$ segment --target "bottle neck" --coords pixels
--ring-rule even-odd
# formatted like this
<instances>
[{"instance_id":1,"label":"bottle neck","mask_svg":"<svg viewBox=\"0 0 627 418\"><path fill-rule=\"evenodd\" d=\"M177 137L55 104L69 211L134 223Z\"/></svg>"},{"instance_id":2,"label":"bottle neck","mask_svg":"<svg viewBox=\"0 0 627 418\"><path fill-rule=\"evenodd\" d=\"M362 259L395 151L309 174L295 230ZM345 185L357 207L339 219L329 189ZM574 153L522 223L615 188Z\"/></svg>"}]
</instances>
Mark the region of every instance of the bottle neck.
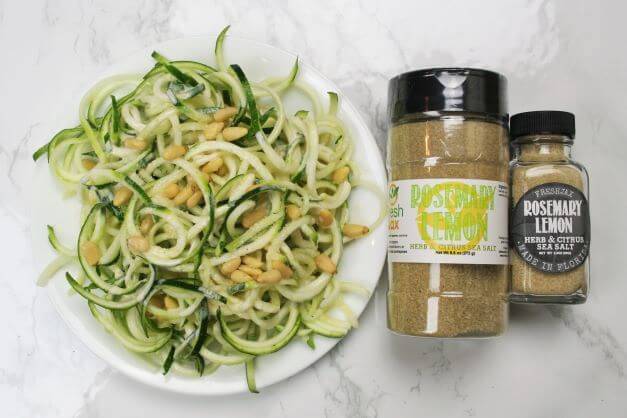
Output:
<instances>
[{"instance_id":1,"label":"bottle neck","mask_svg":"<svg viewBox=\"0 0 627 418\"><path fill-rule=\"evenodd\" d=\"M548 161L556 162L563 161L569 161L571 157L571 151L573 140L569 137L561 135L531 135L517 138L514 143L516 150L516 156L519 161L537 162Z\"/></svg>"}]
</instances>

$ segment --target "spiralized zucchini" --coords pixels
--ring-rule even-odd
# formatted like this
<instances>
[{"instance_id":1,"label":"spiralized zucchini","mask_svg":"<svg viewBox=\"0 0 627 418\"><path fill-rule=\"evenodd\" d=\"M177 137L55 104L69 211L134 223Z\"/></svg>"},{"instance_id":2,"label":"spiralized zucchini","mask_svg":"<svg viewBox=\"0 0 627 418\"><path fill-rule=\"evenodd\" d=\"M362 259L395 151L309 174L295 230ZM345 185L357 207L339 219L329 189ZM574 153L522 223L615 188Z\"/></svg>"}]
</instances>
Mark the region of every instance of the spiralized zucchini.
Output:
<instances>
[{"instance_id":1,"label":"spiralized zucchini","mask_svg":"<svg viewBox=\"0 0 627 418\"><path fill-rule=\"evenodd\" d=\"M298 60L289 74L252 84L238 65L226 65L221 48L228 27L219 35L215 50L218 69L193 61L171 61L155 52L156 66L141 78L120 75L100 82L81 101L78 126L63 130L34 154L35 160L47 153L50 169L68 195L78 194L83 204L82 226L75 248L60 244L51 226L48 231L50 242L59 255L42 274L39 283L43 285L59 269L74 261L80 268L76 278L67 272L66 279L73 289L87 300L93 316L127 348L162 366L164 374L170 370L200 376L225 365L244 364L250 391L255 391L254 358L276 352L297 336L314 348L313 336L342 337L356 324L356 317L342 298L346 292L369 295L361 286L337 280L335 274L345 243L367 234L373 227L349 224L348 198L356 183L351 136L337 115L338 96L331 92L325 106L314 90L298 80ZM287 115L280 96L290 88L306 95L313 108Z\"/></svg>"}]
</instances>

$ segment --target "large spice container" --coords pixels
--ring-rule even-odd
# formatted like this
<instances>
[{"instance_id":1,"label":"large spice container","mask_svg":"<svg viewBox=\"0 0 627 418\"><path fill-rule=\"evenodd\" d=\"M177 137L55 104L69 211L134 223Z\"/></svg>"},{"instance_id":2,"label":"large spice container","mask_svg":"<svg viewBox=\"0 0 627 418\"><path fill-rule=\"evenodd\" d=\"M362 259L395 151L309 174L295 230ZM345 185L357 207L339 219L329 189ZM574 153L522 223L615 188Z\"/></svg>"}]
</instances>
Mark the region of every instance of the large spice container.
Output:
<instances>
[{"instance_id":1,"label":"large spice container","mask_svg":"<svg viewBox=\"0 0 627 418\"><path fill-rule=\"evenodd\" d=\"M388 328L397 333L418 336L441 337L487 337L501 334L506 329L508 309L508 168L509 158L506 97L506 78L496 73L484 70L461 68L435 68L402 74L389 81L389 121L388 156L390 215L388 250L389 273L388 312Z\"/></svg>"},{"instance_id":2,"label":"large spice container","mask_svg":"<svg viewBox=\"0 0 627 418\"><path fill-rule=\"evenodd\" d=\"M512 197L511 229L510 234L512 249L511 302L560 303L572 304L586 302L589 285L589 268L590 230L588 195L588 176L584 167L571 159L571 150L575 134L575 117L572 113L557 111L538 111L515 114L511 120L511 130L515 153L511 166Z\"/></svg>"}]
</instances>

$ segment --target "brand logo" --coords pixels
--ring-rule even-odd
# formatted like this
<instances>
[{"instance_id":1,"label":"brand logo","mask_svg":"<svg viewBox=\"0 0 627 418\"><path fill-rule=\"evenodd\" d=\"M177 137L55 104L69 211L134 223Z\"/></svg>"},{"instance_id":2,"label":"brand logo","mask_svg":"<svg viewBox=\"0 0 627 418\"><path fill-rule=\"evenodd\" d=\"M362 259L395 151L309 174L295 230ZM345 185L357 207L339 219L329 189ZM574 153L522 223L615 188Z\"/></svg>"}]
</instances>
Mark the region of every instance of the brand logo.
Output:
<instances>
[{"instance_id":1,"label":"brand logo","mask_svg":"<svg viewBox=\"0 0 627 418\"><path fill-rule=\"evenodd\" d=\"M397 204L398 198L399 188L396 184L392 183L389 186L389 206L391 207Z\"/></svg>"},{"instance_id":2,"label":"brand logo","mask_svg":"<svg viewBox=\"0 0 627 418\"><path fill-rule=\"evenodd\" d=\"M464 253L472 250L482 241L487 240L488 222L487 212L494 209L495 188L488 186L473 186L460 182L453 181L440 183L434 186L427 185L423 186L413 185L411 193L411 204L417 211L416 224L419 234L426 244L435 251L455 254Z\"/></svg>"}]
</instances>

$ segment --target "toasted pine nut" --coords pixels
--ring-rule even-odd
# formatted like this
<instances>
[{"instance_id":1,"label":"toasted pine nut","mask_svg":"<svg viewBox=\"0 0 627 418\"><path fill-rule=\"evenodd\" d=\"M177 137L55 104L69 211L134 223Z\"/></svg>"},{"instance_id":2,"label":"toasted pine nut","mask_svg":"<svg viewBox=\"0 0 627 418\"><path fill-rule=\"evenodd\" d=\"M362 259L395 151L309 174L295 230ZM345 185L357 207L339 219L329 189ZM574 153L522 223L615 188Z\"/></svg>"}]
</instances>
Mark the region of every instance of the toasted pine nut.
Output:
<instances>
[{"instance_id":1,"label":"toasted pine nut","mask_svg":"<svg viewBox=\"0 0 627 418\"><path fill-rule=\"evenodd\" d=\"M177 300L173 298L168 295L166 295L163 300L165 308L169 310L171 309L175 309L179 307Z\"/></svg>"},{"instance_id":2,"label":"toasted pine nut","mask_svg":"<svg viewBox=\"0 0 627 418\"><path fill-rule=\"evenodd\" d=\"M152 228L154 224L154 222L152 216L148 215L143 218L140 224L140 231L145 235L149 233Z\"/></svg>"},{"instance_id":3,"label":"toasted pine nut","mask_svg":"<svg viewBox=\"0 0 627 418\"><path fill-rule=\"evenodd\" d=\"M202 192L198 191L197 191L192 194L192 195L186 202L186 206L191 209L199 204L203 197Z\"/></svg>"},{"instance_id":4,"label":"toasted pine nut","mask_svg":"<svg viewBox=\"0 0 627 418\"><path fill-rule=\"evenodd\" d=\"M227 127L229 128L225 128L222 132L222 135L225 141L234 141L239 139L245 136L248 132L248 128L242 127Z\"/></svg>"},{"instance_id":5,"label":"toasted pine nut","mask_svg":"<svg viewBox=\"0 0 627 418\"><path fill-rule=\"evenodd\" d=\"M254 224L258 222L266 216L267 212L265 205L257 205L254 209L249 211L242 216L241 224L245 228L251 228Z\"/></svg>"},{"instance_id":6,"label":"toasted pine nut","mask_svg":"<svg viewBox=\"0 0 627 418\"><path fill-rule=\"evenodd\" d=\"M126 139L124 143L126 148L128 148L141 151L142 150L143 150L147 147L147 143L143 140L134 139L130 138L132 139Z\"/></svg>"},{"instance_id":7,"label":"toasted pine nut","mask_svg":"<svg viewBox=\"0 0 627 418\"><path fill-rule=\"evenodd\" d=\"M175 183L169 183L162 191L162 195L168 199L172 199L176 196L177 196L180 190L179 186Z\"/></svg>"},{"instance_id":8,"label":"toasted pine nut","mask_svg":"<svg viewBox=\"0 0 627 418\"><path fill-rule=\"evenodd\" d=\"M286 213L289 220L293 220L297 219L301 217L301 211L299 207L295 205L291 204L286 206Z\"/></svg>"},{"instance_id":9,"label":"toasted pine nut","mask_svg":"<svg viewBox=\"0 0 627 418\"><path fill-rule=\"evenodd\" d=\"M230 277L234 282L239 283L240 283L252 280L252 277L243 271L238 269L231 273Z\"/></svg>"},{"instance_id":10,"label":"toasted pine nut","mask_svg":"<svg viewBox=\"0 0 627 418\"><path fill-rule=\"evenodd\" d=\"M218 122L223 122L230 118L231 117L237 114L237 108L233 107L226 107L216 111L213 115L215 121Z\"/></svg>"},{"instance_id":11,"label":"toasted pine nut","mask_svg":"<svg viewBox=\"0 0 627 418\"><path fill-rule=\"evenodd\" d=\"M319 255L315 257L315 262L318 269L326 273L332 274L336 272L337 267L333 261L327 255L323 254L319 254Z\"/></svg>"},{"instance_id":12,"label":"toasted pine nut","mask_svg":"<svg viewBox=\"0 0 627 418\"><path fill-rule=\"evenodd\" d=\"M263 267L263 262L257 258L254 257L249 255L247 255L243 257L243 263L247 265L258 269Z\"/></svg>"},{"instance_id":13,"label":"toasted pine nut","mask_svg":"<svg viewBox=\"0 0 627 418\"><path fill-rule=\"evenodd\" d=\"M186 147L182 145L180 145L172 144L165 148L163 152L163 158L170 161L183 156L187 151Z\"/></svg>"},{"instance_id":14,"label":"toasted pine nut","mask_svg":"<svg viewBox=\"0 0 627 418\"><path fill-rule=\"evenodd\" d=\"M318 213L317 218L317 222L320 226L325 227L330 227L333 222L333 216L331 212L329 210L325 209L321 209Z\"/></svg>"},{"instance_id":15,"label":"toasted pine nut","mask_svg":"<svg viewBox=\"0 0 627 418\"><path fill-rule=\"evenodd\" d=\"M332 174L332 181L337 184L339 184L343 182L347 179L350 172L350 168L347 166L343 166L343 167L336 169Z\"/></svg>"},{"instance_id":16,"label":"toasted pine nut","mask_svg":"<svg viewBox=\"0 0 627 418\"><path fill-rule=\"evenodd\" d=\"M177 206L187 202L188 199L193 195L194 191L193 187L190 185L188 185L182 190L174 197L173 202Z\"/></svg>"},{"instance_id":17,"label":"toasted pine nut","mask_svg":"<svg viewBox=\"0 0 627 418\"><path fill-rule=\"evenodd\" d=\"M229 173L229 169L228 169L227 165L222 165L217 172L218 175L220 176L224 176L228 174Z\"/></svg>"},{"instance_id":18,"label":"toasted pine nut","mask_svg":"<svg viewBox=\"0 0 627 418\"><path fill-rule=\"evenodd\" d=\"M222 158L218 157L218 158L212 160L206 163L202 168L202 172L208 174L209 174L213 173L217 171L223 166L224 162Z\"/></svg>"},{"instance_id":19,"label":"toasted pine nut","mask_svg":"<svg viewBox=\"0 0 627 418\"><path fill-rule=\"evenodd\" d=\"M222 122L214 122L210 124L209 124L205 130L204 131L204 135L207 140L215 140L218 134L222 131L224 127L224 123Z\"/></svg>"},{"instance_id":20,"label":"toasted pine nut","mask_svg":"<svg viewBox=\"0 0 627 418\"><path fill-rule=\"evenodd\" d=\"M82 159L81 163L82 163L83 168L87 169L85 170L90 170L96 166L96 162L90 159Z\"/></svg>"},{"instance_id":21,"label":"toasted pine nut","mask_svg":"<svg viewBox=\"0 0 627 418\"><path fill-rule=\"evenodd\" d=\"M244 264L240 266L238 270L242 271L254 278L258 276L264 272L261 269L253 267Z\"/></svg>"},{"instance_id":22,"label":"toasted pine nut","mask_svg":"<svg viewBox=\"0 0 627 418\"><path fill-rule=\"evenodd\" d=\"M241 265L241 257L237 257L233 259L226 262L220 266L220 271L225 275L229 275L239 268L238 267Z\"/></svg>"},{"instance_id":23,"label":"toasted pine nut","mask_svg":"<svg viewBox=\"0 0 627 418\"><path fill-rule=\"evenodd\" d=\"M156 294L149 300L149 305L151 305L156 307L162 309L165 307L164 300L164 295L162 294Z\"/></svg>"},{"instance_id":24,"label":"toasted pine nut","mask_svg":"<svg viewBox=\"0 0 627 418\"><path fill-rule=\"evenodd\" d=\"M369 232L369 228L367 226L355 224L345 224L342 229L344 235L351 238L357 238L365 235Z\"/></svg>"},{"instance_id":25,"label":"toasted pine nut","mask_svg":"<svg viewBox=\"0 0 627 418\"><path fill-rule=\"evenodd\" d=\"M93 266L98 264L101 256L101 252L98 246L92 241L85 241L81 246L81 252L83 257L89 265Z\"/></svg>"},{"instance_id":26,"label":"toasted pine nut","mask_svg":"<svg viewBox=\"0 0 627 418\"><path fill-rule=\"evenodd\" d=\"M130 250L134 253L143 253L149 250L150 244L148 240L141 235L133 235L128 238L127 242Z\"/></svg>"},{"instance_id":27,"label":"toasted pine nut","mask_svg":"<svg viewBox=\"0 0 627 418\"><path fill-rule=\"evenodd\" d=\"M292 276L293 274L293 270L288 266L281 261L279 260L273 260L271 264L273 269L279 270L283 278L288 278Z\"/></svg>"},{"instance_id":28,"label":"toasted pine nut","mask_svg":"<svg viewBox=\"0 0 627 418\"><path fill-rule=\"evenodd\" d=\"M266 272L264 272L254 279L258 282L270 284L279 282L282 278L282 273L278 270L273 269Z\"/></svg>"},{"instance_id":29,"label":"toasted pine nut","mask_svg":"<svg viewBox=\"0 0 627 418\"><path fill-rule=\"evenodd\" d=\"M128 188L124 186L120 186L116 191L114 195L113 204L114 206L118 207L128 202L133 194L133 192Z\"/></svg>"}]
</instances>

